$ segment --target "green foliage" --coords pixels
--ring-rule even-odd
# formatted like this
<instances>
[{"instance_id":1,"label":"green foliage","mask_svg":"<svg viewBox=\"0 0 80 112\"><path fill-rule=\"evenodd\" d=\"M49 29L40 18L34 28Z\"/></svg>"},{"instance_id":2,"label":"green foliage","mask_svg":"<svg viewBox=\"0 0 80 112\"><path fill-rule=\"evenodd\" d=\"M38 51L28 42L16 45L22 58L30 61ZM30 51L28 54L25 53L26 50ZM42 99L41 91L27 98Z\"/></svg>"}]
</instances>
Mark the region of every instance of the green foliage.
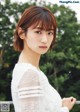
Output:
<instances>
[{"instance_id":1,"label":"green foliage","mask_svg":"<svg viewBox=\"0 0 80 112\"><path fill-rule=\"evenodd\" d=\"M73 96L77 98L78 101L80 98L80 91L79 93L80 85L79 87L80 83L80 51L79 53L80 47L80 25L77 21L77 19L74 12L70 9L63 6L59 6L55 5L49 9L53 9L52 11L54 12L56 17L58 26L57 31L57 37L55 45L53 50L48 52L46 55L47 56L43 56L41 66L42 64L42 68L45 68L45 71L44 71L47 75L49 80L53 87L55 87L59 93L60 93L62 97L66 97ZM77 112L79 111L79 106L77 106L75 105L74 109L71 111L74 112L77 110ZM48 63L49 62L52 66L49 68L48 68L46 63ZM45 62L45 66L44 64Z\"/></svg>"},{"instance_id":2,"label":"green foliage","mask_svg":"<svg viewBox=\"0 0 80 112\"><path fill-rule=\"evenodd\" d=\"M80 97L80 91L79 93L80 85L80 61L80 25L77 21L77 19L75 15L75 12L70 9L69 8L62 5L63 6L57 6L57 4L54 5L54 6L51 4L50 3L46 5L46 4L44 1L39 3L41 4L39 5L47 7L54 13L57 20L57 26L58 24L57 33L57 38L53 49L48 51L48 53L42 56L40 67L47 76L52 86L53 86L58 90L62 97L70 96L72 95L78 99L79 101ZM28 4L27 2L23 4L24 3L20 3L14 2L16 3L11 3L10 0L5 0L4 4L0 4L0 100L11 100L10 84L11 82L12 75L12 71L14 66L17 61L19 53L15 52L13 49L13 35L16 24L22 13L25 9L32 5L37 5L37 3L32 3L31 0ZM80 108L80 107L75 105L73 110L71 111L74 112L79 112Z\"/></svg>"},{"instance_id":3,"label":"green foliage","mask_svg":"<svg viewBox=\"0 0 80 112\"><path fill-rule=\"evenodd\" d=\"M25 8L29 7L29 4L28 3L24 4L12 3L10 3L10 0L5 0L4 4L0 4L0 18L1 16L0 21L0 93L4 93L3 94L3 96L2 98L2 94L0 94L1 97L0 98L6 100L11 100L10 84L11 80L12 68L13 70L14 65L17 61L17 58L19 53L16 53L13 49L13 36L14 30L16 26L16 24L19 18L21 13L25 10ZM4 96L5 93L5 98Z\"/></svg>"}]
</instances>

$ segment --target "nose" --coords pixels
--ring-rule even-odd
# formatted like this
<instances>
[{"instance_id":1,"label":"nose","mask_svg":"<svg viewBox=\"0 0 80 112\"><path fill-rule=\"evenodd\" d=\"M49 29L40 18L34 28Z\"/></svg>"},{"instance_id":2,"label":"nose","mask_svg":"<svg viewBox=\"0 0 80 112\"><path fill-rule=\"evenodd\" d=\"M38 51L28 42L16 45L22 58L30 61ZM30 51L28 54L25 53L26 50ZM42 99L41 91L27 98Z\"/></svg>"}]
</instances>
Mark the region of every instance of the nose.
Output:
<instances>
[{"instance_id":1,"label":"nose","mask_svg":"<svg viewBox=\"0 0 80 112\"><path fill-rule=\"evenodd\" d=\"M48 35L44 34L41 39L42 44L43 43L47 43L48 39L47 41L47 36Z\"/></svg>"}]
</instances>

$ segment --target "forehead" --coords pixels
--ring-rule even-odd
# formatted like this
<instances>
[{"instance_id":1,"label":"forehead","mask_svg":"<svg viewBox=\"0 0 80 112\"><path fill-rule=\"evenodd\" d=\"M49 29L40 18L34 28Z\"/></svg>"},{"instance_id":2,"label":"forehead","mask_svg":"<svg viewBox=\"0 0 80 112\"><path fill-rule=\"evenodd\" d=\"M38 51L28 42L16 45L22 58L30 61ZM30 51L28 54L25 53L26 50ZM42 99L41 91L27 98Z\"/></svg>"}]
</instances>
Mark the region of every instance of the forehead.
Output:
<instances>
[{"instance_id":1,"label":"forehead","mask_svg":"<svg viewBox=\"0 0 80 112\"><path fill-rule=\"evenodd\" d=\"M29 27L32 29L39 29L48 31L49 30L54 30L54 27L48 24L42 22L38 22L37 24L37 22Z\"/></svg>"}]
</instances>

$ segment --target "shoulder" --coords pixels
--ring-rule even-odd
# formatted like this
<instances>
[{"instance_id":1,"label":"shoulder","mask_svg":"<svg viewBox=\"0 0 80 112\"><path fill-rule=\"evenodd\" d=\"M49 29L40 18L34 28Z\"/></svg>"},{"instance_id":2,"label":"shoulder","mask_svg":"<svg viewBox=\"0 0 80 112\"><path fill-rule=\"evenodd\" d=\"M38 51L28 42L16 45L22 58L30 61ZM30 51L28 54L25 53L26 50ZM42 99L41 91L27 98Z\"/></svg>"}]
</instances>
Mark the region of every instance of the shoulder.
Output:
<instances>
[{"instance_id":1,"label":"shoulder","mask_svg":"<svg viewBox=\"0 0 80 112\"><path fill-rule=\"evenodd\" d=\"M20 80L26 82L26 80L29 81L37 81L42 83L43 84L46 82L48 82L48 79L45 74L41 71L37 69L37 68L30 64L24 63L17 63L14 68L13 72L12 76L13 74L12 78L13 76L13 79L20 81Z\"/></svg>"},{"instance_id":2,"label":"shoulder","mask_svg":"<svg viewBox=\"0 0 80 112\"><path fill-rule=\"evenodd\" d=\"M21 85L24 85L26 82L27 84L32 84L35 83L36 84L40 82L40 78L39 77L40 75L39 74L41 73L38 70L36 70L36 68L32 67L32 65L29 64L24 64L24 63L17 63L14 68L13 70L13 73L12 73L12 82L15 83L15 85L21 84ZM15 83L16 82L16 83Z\"/></svg>"},{"instance_id":3,"label":"shoulder","mask_svg":"<svg viewBox=\"0 0 80 112\"><path fill-rule=\"evenodd\" d=\"M15 66L13 70L13 74L18 74L16 75L20 74L24 74L26 72L38 72L36 73L40 72L36 70L37 69L30 64L28 63L18 63L16 64L15 65Z\"/></svg>"},{"instance_id":4,"label":"shoulder","mask_svg":"<svg viewBox=\"0 0 80 112\"><path fill-rule=\"evenodd\" d=\"M29 78L27 77L34 78L38 78L40 73L40 76L42 72L35 67L30 64L26 63L19 63L15 64L15 68L14 66L12 77L14 78L21 79L23 77Z\"/></svg>"}]
</instances>

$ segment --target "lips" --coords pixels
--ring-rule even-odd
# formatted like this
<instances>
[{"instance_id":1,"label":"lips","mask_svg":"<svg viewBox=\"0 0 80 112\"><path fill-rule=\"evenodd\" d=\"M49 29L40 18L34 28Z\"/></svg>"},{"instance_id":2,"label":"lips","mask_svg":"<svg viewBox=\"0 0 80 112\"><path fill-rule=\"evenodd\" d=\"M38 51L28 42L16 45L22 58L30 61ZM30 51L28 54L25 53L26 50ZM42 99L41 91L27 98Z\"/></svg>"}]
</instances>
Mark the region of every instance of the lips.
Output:
<instances>
[{"instance_id":1,"label":"lips","mask_svg":"<svg viewBox=\"0 0 80 112\"><path fill-rule=\"evenodd\" d=\"M47 48L47 46L39 46L39 48Z\"/></svg>"}]
</instances>

